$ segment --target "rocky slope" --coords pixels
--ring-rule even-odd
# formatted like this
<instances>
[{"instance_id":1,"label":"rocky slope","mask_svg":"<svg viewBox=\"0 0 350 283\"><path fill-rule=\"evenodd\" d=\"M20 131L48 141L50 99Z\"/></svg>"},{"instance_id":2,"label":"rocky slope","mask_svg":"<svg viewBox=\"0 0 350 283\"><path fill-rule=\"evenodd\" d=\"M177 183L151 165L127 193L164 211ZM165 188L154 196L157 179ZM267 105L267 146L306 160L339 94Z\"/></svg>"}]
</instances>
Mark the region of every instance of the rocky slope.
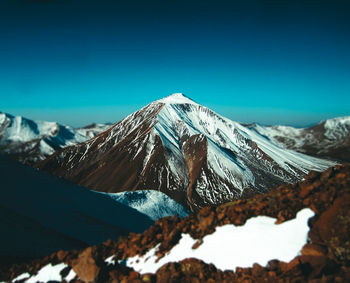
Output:
<instances>
[{"instance_id":1,"label":"rocky slope","mask_svg":"<svg viewBox=\"0 0 350 283\"><path fill-rule=\"evenodd\" d=\"M310 172L305 181L291 185L283 185L263 195L257 195L253 198L227 203L216 208L207 207L192 215L181 220L177 216L160 219L152 227L142 234L132 233L116 242L111 241L83 250L71 252L62 251L23 265L15 265L1 273L1 279L27 278L29 283L39 278L46 283L48 279L46 271L51 270L51 277L59 281L64 280L68 282L230 282L348 282L350 278L350 210L350 165L338 165L322 173ZM168 256L181 242L185 234L197 240L194 246L186 249L199 249L205 244L208 236L217 234L218 229L229 226L247 227L250 217L266 215L277 219L278 227L293 221L297 213L305 209L312 210L314 215L308 222L309 229L307 243L302 247L300 255L287 262L272 259L265 265L255 264L249 267L221 270L213 264L204 261L199 258L190 258L175 262L166 263L154 273L139 273L125 265L131 257L146 255L152 249L156 251L156 256L161 259ZM245 253L222 253L228 257L228 262L244 258ZM231 242L235 244L236 238L232 237ZM300 231L293 231L295 236ZM282 245L281 250L288 248ZM256 237L262 236L257 232Z\"/></svg>"},{"instance_id":2,"label":"rocky slope","mask_svg":"<svg viewBox=\"0 0 350 283\"><path fill-rule=\"evenodd\" d=\"M0 157L0 178L1 182L0 189L1 196L0 201L0 226L2 230L0 234L0 264L4 264L35 257L42 256L61 249L77 249L126 234L131 231L140 232L146 229L158 218L176 214L183 216L188 214L184 208L168 197L160 192L145 191L141 194L137 192L122 193L118 195L98 193L69 183L56 177L51 176L27 166L22 165L11 160Z\"/></svg>"},{"instance_id":3,"label":"rocky slope","mask_svg":"<svg viewBox=\"0 0 350 283\"><path fill-rule=\"evenodd\" d=\"M58 150L70 145L73 145L87 140L107 129L111 125L103 124L95 124L82 128L75 129L65 125L61 125L55 122L37 121L32 120L19 116L12 116L12 115L0 112L0 154L8 156L25 164L32 165L36 162L44 159Z\"/></svg>"},{"instance_id":4,"label":"rocky slope","mask_svg":"<svg viewBox=\"0 0 350 283\"><path fill-rule=\"evenodd\" d=\"M41 169L98 191L109 192L150 189L164 192L177 201L195 210L207 205L215 205L254 194L268 191L272 187L285 183L291 183L303 179L310 170L322 171L335 163L322 160L281 148L263 135L236 122L231 121L198 104L181 94L174 94L163 99L153 102L114 125L110 129L83 143L65 148L37 165Z\"/></svg>"},{"instance_id":5,"label":"rocky slope","mask_svg":"<svg viewBox=\"0 0 350 283\"><path fill-rule=\"evenodd\" d=\"M272 141L285 148L293 150L310 155L322 158L325 158L333 160L337 160L340 162L350 162L350 117L341 117L323 121L316 125L309 128L296 128L285 126L278 126L266 127L255 124L250 127L259 133L266 136Z\"/></svg>"}]
</instances>

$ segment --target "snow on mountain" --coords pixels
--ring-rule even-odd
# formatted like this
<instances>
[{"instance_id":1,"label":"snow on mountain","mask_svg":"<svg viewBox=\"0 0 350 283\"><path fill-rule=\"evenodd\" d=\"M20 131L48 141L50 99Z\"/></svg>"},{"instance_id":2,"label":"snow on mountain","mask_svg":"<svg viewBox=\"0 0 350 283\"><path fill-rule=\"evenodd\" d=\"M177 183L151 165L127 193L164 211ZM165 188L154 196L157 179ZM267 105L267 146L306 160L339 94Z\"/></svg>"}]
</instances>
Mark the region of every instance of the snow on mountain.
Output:
<instances>
[{"instance_id":1,"label":"snow on mountain","mask_svg":"<svg viewBox=\"0 0 350 283\"><path fill-rule=\"evenodd\" d=\"M129 231L141 232L154 223L148 216L103 194L79 187L29 167L20 164L14 161L0 157L1 196L0 201L0 225L3 232L0 235L0 265L15 259L45 256L61 249L78 249L110 239L115 239L121 235L126 235Z\"/></svg>"},{"instance_id":2,"label":"snow on mountain","mask_svg":"<svg viewBox=\"0 0 350 283\"><path fill-rule=\"evenodd\" d=\"M75 128L74 130L78 133L88 138L91 138L102 132L106 130L113 125L108 123L104 124L102 124L94 123L87 126L80 128Z\"/></svg>"},{"instance_id":3,"label":"snow on mountain","mask_svg":"<svg viewBox=\"0 0 350 283\"><path fill-rule=\"evenodd\" d=\"M350 116L345 117L340 117L323 121L316 125L309 128L297 128L286 126L275 126L267 127L256 124L252 125L251 128L260 134L266 136L273 142L284 148L293 150L315 156L343 162L350 162Z\"/></svg>"},{"instance_id":4,"label":"snow on mountain","mask_svg":"<svg viewBox=\"0 0 350 283\"><path fill-rule=\"evenodd\" d=\"M88 127L76 129L54 122L38 121L31 120L20 116L12 116L12 115L0 112L0 153L10 156L23 163L28 164L32 164L47 157L55 152L56 150L85 141L90 138L107 129L110 125L98 124L92 125Z\"/></svg>"},{"instance_id":5,"label":"snow on mountain","mask_svg":"<svg viewBox=\"0 0 350 283\"><path fill-rule=\"evenodd\" d=\"M189 215L189 211L181 205L167 196L163 193L158 191L150 190L144 190L142 191L134 191L124 192L111 194L105 193L110 197L115 200L123 204L133 208L146 215L155 221L156 220L168 216L172 216L176 214L182 218Z\"/></svg>"},{"instance_id":6,"label":"snow on mountain","mask_svg":"<svg viewBox=\"0 0 350 283\"><path fill-rule=\"evenodd\" d=\"M260 192L264 192L277 185L294 182L302 179L311 170L321 171L333 165L333 162L312 157L283 148L256 130L226 118L178 93L153 102L114 125L110 129L83 143L69 147L53 155L38 166L42 169L98 191L113 192L142 189L150 189L164 192L177 201L194 209L207 205L214 205Z\"/></svg>"},{"instance_id":7,"label":"snow on mountain","mask_svg":"<svg viewBox=\"0 0 350 283\"><path fill-rule=\"evenodd\" d=\"M125 260L120 260L119 263L127 266L142 274L149 273L154 273L162 266L170 262L178 262L187 258L194 258L202 260L206 263L215 265L217 269L226 270L234 270L238 267L252 267L255 262L265 267L270 260L278 260L287 262L296 257L307 242L307 236L309 231L308 220L315 214L310 208L305 208L297 213L297 217L281 224L275 224L276 219L265 216L258 216L250 219L242 226L236 226L232 224L228 224L220 227L216 227L216 231L212 234L205 236L201 245L195 249L192 248L197 241L188 234L181 234L181 238L177 245L172 248L166 255L159 260L157 256L158 245L151 249L142 256L137 255Z\"/></svg>"}]
</instances>

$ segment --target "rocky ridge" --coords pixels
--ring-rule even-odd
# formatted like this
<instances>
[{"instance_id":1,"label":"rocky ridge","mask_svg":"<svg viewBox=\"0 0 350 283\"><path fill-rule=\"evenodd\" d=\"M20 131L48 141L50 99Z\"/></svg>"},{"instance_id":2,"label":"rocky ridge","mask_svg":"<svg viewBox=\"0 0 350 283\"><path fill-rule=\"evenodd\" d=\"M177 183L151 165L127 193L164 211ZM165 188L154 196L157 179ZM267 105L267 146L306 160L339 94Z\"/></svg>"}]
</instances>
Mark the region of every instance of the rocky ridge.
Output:
<instances>
[{"instance_id":1,"label":"rocky ridge","mask_svg":"<svg viewBox=\"0 0 350 283\"><path fill-rule=\"evenodd\" d=\"M251 128L264 135L265 135L274 142L283 147L313 156L335 160L342 162L350 162L350 116L345 116L326 120L319 123L318 124L308 128L296 128L288 126L273 126L267 127L256 124L250 126Z\"/></svg>"},{"instance_id":2,"label":"rocky ridge","mask_svg":"<svg viewBox=\"0 0 350 283\"><path fill-rule=\"evenodd\" d=\"M49 263L55 264L63 263L67 266L60 272L63 279L72 269L78 277L71 278L71 282L93 281L98 282L345 282L350 280L350 210L350 165L338 165L322 173L310 172L303 182L290 185L283 185L263 195L257 195L252 198L227 203L218 207L205 207L197 213L183 219L174 216L161 219L145 232L141 234L132 233L116 241L111 240L97 246L90 247L86 250L70 252L61 251L39 260L23 265L14 265L11 269L1 273L1 278L8 280L26 272L33 274ZM299 210L306 207L310 208L315 212L315 216L309 221L310 230L308 243L302 248L301 254L288 263L275 260L270 261L266 267L256 264L250 268L238 268L234 271L217 269L214 265L193 258L167 264L163 266L154 274L140 274L123 265L121 261L133 256L145 254L149 249L159 245L158 256L161 257L179 242L181 233L187 233L199 241L193 248L201 246L201 240L205 235L213 233L217 227L230 223L237 225L243 225L251 216L266 215L277 218L277 222L281 223L293 218Z\"/></svg>"}]
</instances>

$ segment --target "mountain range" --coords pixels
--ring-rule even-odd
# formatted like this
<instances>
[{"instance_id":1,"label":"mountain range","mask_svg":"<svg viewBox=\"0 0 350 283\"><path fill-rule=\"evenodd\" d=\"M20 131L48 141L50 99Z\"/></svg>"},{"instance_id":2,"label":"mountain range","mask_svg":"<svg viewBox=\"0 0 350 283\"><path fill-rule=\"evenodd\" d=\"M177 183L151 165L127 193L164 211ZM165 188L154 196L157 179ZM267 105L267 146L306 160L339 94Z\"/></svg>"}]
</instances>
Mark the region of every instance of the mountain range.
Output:
<instances>
[{"instance_id":1,"label":"mountain range","mask_svg":"<svg viewBox=\"0 0 350 283\"><path fill-rule=\"evenodd\" d=\"M107 130L84 142L68 146L35 165L38 168L94 190L112 193L125 191L150 189L163 192L178 202L191 208L193 211L208 205L216 205L232 200L265 192L278 185L302 180L310 170L322 171L336 163L334 161L313 157L288 149L277 142L277 137L271 138L266 132L275 133L268 127L248 126L232 121L197 103L180 93L177 93L153 102L115 124Z\"/></svg>"},{"instance_id":2,"label":"mountain range","mask_svg":"<svg viewBox=\"0 0 350 283\"><path fill-rule=\"evenodd\" d=\"M103 282L136 281L155 282L232 281L243 282L247 279L273 282L293 280L306 281L324 277L330 282L347 278L349 254L348 240L349 230L349 166L335 164L349 162L350 117L341 117L327 120L309 128L295 128L287 126L265 126L257 124L245 124L229 120L178 92L149 104L115 124L94 124L81 128L74 128L53 122L36 121L0 112L0 225L6 233L0 233L0 279L15 282L49 282L53 281L80 282Z\"/></svg>"},{"instance_id":3,"label":"mountain range","mask_svg":"<svg viewBox=\"0 0 350 283\"><path fill-rule=\"evenodd\" d=\"M317 157L324 158L341 162L350 162L350 116L345 117L340 117L323 121L318 124L308 128L295 128L287 126L276 126L264 127L257 124L252 125L251 128L255 130L260 134L265 135L272 141L282 147Z\"/></svg>"},{"instance_id":4,"label":"mountain range","mask_svg":"<svg viewBox=\"0 0 350 283\"><path fill-rule=\"evenodd\" d=\"M37 162L46 158L58 150L70 145L76 144L87 140L107 129L111 125L105 124L94 124L81 128L74 128L54 122L41 121L37 121L25 118L21 116L15 116L5 113L0 112L0 154L3 154L13 158L25 164L32 165Z\"/></svg>"}]
</instances>

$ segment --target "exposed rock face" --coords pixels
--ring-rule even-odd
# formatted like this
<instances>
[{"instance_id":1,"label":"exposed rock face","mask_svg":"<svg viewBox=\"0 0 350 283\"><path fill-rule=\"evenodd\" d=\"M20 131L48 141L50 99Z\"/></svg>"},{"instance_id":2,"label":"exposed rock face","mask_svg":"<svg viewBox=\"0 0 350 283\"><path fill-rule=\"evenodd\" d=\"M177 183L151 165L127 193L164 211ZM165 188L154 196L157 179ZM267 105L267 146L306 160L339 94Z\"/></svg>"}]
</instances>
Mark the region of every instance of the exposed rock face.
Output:
<instances>
[{"instance_id":1,"label":"exposed rock face","mask_svg":"<svg viewBox=\"0 0 350 283\"><path fill-rule=\"evenodd\" d=\"M72 263L72 267L75 272L79 278L85 282L95 282L97 278L100 271L100 269L97 265L95 259L95 249L91 247L89 247L81 253L79 254L78 258L73 261Z\"/></svg>"},{"instance_id":2,"label":"exposed rock face","mask_svg":"<svg viewBox=\"0 0 350 283\"><path fill-rule=\"evenodd\" d=\"M316 125L309 128L296 128L285 126L281 126L265 127L255 124L250 127L260 133L267 136L274 142L285 148L293 150L310 155L328 159L337 160L341 162L350 162L350 116L346 117L342 117L326 120Z\"/></svg>"},{"instance_id":3,"label":"exposed rock face","mask_svg":"<svg viewBox=\"0 0 350 283\"><path fill-rule=\"evenodd\" d=\"M41 169L98 191L109 192L150 189L162 191L177 201L190 207L194 211L206 205L217 205L232 200L263 192L283 183L291 183L303 179L310 170L322 171L335 163L311 157L283 149L270 141L264 136L238 123L231 121L196 103L181 94L175 94L166 98L156 101L127 117L103 133L83 143L66 148L37 165Z\"/></svg>"},{"instance_id":4,"label":"exposed rock face","mask_svg":"<svg viewBox=\"0 0 350 283\"><path fill-rule=\"evenodd\" d=\"M349 256L350 218L349 204L350 196L350 165L332 167L323 173L311 172L304 182L293 185L284 185L272 190L264 195L257 195L253 198L227 203L216 208L210 207L203 208L199 213L192 215L181 220L177 217L169 217L158 220L152 227L142 234L131 233L128 237L122 238L115 242L108 241L94 248L95 255L94 260L100 270L95 282L348 282L350 278ZM161 257L175 245L179 240L181 233L189 233L193 238L198 239L198 246L204 236L213 233L216 227L231 223L242 226L248 218L258 215L269 215L277 218L280 223L295 217L296 212L305 207L309 207L315 212L315 216L309 221L310 230L308 243L303 247L301 254L288 263L271 260L266 267L255 264L250 268L238 268L234 271L217 269L214 265L193 258L167 264L163 266L154 274L140 274L118 263L118 261L140 254L145 254L149 249L159 245L158 254ZM62 252L26 265L14 266L2 274L1 278L12 278L28 270L32 275L49 262L60 262L58 258L62 259L69 266L87 252L74 251L67 254ZM113 255L111 262L104 261Z\"/></svg>"}]
</instances>

